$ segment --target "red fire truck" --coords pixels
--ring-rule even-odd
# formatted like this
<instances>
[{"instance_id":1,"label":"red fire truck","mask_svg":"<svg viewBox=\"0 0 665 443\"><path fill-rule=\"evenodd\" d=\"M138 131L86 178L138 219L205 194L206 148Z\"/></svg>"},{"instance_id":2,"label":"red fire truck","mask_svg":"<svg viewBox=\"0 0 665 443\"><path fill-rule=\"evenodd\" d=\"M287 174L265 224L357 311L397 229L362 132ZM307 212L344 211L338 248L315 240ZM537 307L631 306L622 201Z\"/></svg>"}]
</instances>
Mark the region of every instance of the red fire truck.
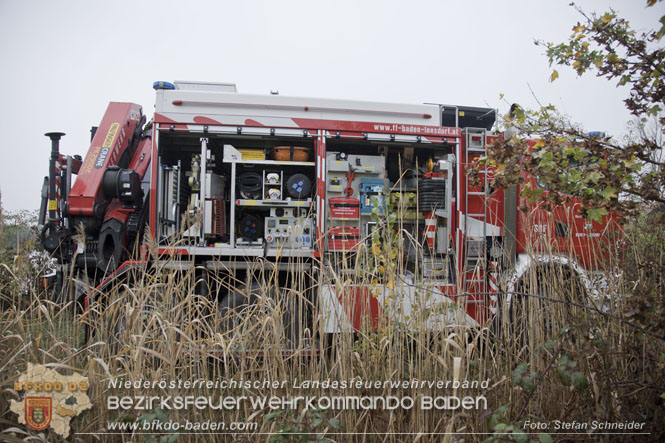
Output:
<instances>
[{"instance_id":1,"label":"red fire truck","mask_svg":"<svg viewBox=\"0 0 665 443\"><path fill-rule=\"evenodd\" d=\"M359 330L364 319L376 320L396 312L406 324L416 310L429 309L429 327L454 324L481 325L496 311L499 288L513 289L527 269L555 261L589 286L596 267L591 254L608 223L591 223L581 217L575 204L548 211L522 200L519 187L498 190L491 185L491 169L480 170L479 185L473 186L466 169L501 134L492 132L496 117L495 109L437 104L414 105L237 93L234 83L156 82L155 116L147 123L140 105L111 102L83 158L59 153L60 133L49 133L52 143L49 177L45 178L41 215L43 246L57 258L60 287L73 289L73 297L89 302L91 292L86 287L68 283L68 276L78 275L102 293L103 285L120 278L127 269L148 264L246 278L257 262L282 274L298 268L307 276L323 333ZM226 304L238 294L219 288L202 291ZM532 210L525 216L517 209L525 204ZM286 277L275 280L287 288L291 280Z\"/></svg>"}]
</instances>

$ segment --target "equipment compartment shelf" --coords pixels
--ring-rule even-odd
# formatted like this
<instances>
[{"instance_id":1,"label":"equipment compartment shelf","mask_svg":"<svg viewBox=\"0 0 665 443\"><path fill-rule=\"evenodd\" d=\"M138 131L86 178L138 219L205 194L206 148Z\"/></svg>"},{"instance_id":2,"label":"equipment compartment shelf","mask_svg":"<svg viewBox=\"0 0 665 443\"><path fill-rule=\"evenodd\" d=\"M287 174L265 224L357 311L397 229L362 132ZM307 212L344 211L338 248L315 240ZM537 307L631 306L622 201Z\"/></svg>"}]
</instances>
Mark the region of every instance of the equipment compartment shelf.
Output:
<instances>
[{"instance_id":1,"label":"equipment compartment shelf","mask_svg":"<svg viewBox=\"0 0 665 443\"><path fill-rule=\"evenodd\" d=\"M268 200L246 199L236 199L236 206L247 206L284 207L311 207L312 203L311 199L305 200Z\"/></svg>"},{"instance_id":2,"label":"equipment compartment shelf","mask_svg":"<svg viewBox=\"0 0 665 443\"><path fill-rule=\"evenodd\" d=\"M258 160L242 159L242 154L231 145L224 145L223 163L232 163L246 165L258 165L281 166L305 166L312 167L316 166L316 163L312 161L289 161L267 160Z\"/></svg>"},{"instance_id":3,"label":"equipment compartment shelf","mask_svg":"<svg viewBox=\"0 0 665 443\"><path fill-rule=\"evenodd\" d=\"M276 165L283 166L307 166L314 167L316 162L307 162L287 161L265 160L235 160L234 162L238 164L251 165L273 165L278 166Z\"/></svg>"}]
</instances>

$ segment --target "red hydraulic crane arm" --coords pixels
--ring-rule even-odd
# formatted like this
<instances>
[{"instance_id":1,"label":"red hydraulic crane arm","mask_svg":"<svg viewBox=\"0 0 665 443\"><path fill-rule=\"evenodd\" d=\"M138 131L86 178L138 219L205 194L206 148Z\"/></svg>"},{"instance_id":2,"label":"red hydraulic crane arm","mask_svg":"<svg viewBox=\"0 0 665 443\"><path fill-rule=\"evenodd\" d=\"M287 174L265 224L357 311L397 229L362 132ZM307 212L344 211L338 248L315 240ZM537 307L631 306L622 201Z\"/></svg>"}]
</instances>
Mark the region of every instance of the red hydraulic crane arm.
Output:
<instances>
[{"instance_id":1,"label":"red hydraulic crane arm","mask_svg":"<svg viewBox=\"0 0 665 443\"><path fill-rule=\"evenodd\" d=\"M128 103L111 102L97 130L81 167L76 181L70 192L69 198L68 213L74 216L94 216L101 219L105 208L103 207L104 199L102 192L102 181L105 171L109 166L118 165L125 160L129 161L133 156L135 152L126 152L136 149L135 137L136 129L141 124L142 112L140 105ZM119 165L123 168L128 165Z\"/></svg>"},{"instance_id":2,"label":"red hydraulic crane arm","mask_svg":"<svg viewBox=\"0 0 665 443\"><path fill-rule=\"evenodd\" d=\"M151 137L146 137L140 141L135 154L129 164L128 168L136 172L142 180L145 175L147 170L151 162L152 144ZM108 206L103 220L106 221L114 218L120 220L123 225L125 224L130 213L135 211L132 209L127 209L123 207L123 203L115 198Z\"/></svg>"}]
</instances>

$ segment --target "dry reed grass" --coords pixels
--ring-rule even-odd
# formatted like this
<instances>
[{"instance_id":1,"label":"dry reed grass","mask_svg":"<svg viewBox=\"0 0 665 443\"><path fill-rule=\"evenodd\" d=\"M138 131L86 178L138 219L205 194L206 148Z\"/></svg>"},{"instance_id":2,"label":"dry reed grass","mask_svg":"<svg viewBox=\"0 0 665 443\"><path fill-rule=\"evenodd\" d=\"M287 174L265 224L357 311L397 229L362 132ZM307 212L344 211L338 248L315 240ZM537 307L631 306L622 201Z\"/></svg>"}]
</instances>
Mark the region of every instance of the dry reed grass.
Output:
<instances>
[{"instance_id":1,"label":"dry reed grass","mask_svg":"<svg viewBox=\"0 0 665 443\"><path fill-rule=\"evenodd\" d=\"M450 326L434 331L425 326L431 313L423 308L408 328L387 320L357 333L328 336L324 349L315 295L319 281L332 283L341 291L357 281L359 269L363 276L379 276L378 266L392 263L390 272L402 271L400 260L379 262L365 250L337 270L318 262L311 268L297 262L281 276L263 259L249 264L251 269L241 281L229 273L208 274L201 269L135 268L92 303L85 315L74 315L71 302L54 303L50 295L32 286L27 294L2 293L4 308L0 316L0 385L4 389L0 405L0 439L58 440L55 433L16 432L15 416L8 412L8 399L16 396L9 387L29 362L49 364L63 372L78 370L90 379L89 395L95 407L72 420L72 441L149 441L149 436L139 434L105 435L108 421L131 420L154 411L109 411L105 406L108 395L242 395L313 396L340 395L340 390L318 388L306 391L292 387L299 380L489 380L489 388L453 392L427 388L346 389L342 395L402 396L453 395L486 396L488 409L452 410L397 409L308 411L302 409L270 415L274 411L255 409L246 404L232 411L202 410L167 411L161 419L225 422L255 422L257 427L246 435L176 434L177 441L268 441L288 427L303 434L283 436L297 442L303 435L335 441L482 441L498 430L509 432L496 438L521 440L519 430L522 420L645 421L653 439L662 432L663 416L663 339L639 332L622 318L622 300L631 290L620 272L610 273L594 300L569 268L559 266L531 268L507 294L501 294L501 313L496 324L481 328ZM107 389L110 380L286 380L284 388L209 391L205 389ZM252 295L252 305L220 309L217 295L231 291ZM576 386L559 369L564 354L587 381L589 387ZM530 253L556 256L560 253L541 237L529 238ZM619 251L590 251L596 256L610 259L609 269L620 269ZM521 363L533 379L514 378ZM385 280L368 279L364 284L386 284ZM89 327L90 339L83 343L84 327ZM635 244L629 254L642 254ZM391 297L400 297L398 288Z\"/></svg>"}]
</instances>

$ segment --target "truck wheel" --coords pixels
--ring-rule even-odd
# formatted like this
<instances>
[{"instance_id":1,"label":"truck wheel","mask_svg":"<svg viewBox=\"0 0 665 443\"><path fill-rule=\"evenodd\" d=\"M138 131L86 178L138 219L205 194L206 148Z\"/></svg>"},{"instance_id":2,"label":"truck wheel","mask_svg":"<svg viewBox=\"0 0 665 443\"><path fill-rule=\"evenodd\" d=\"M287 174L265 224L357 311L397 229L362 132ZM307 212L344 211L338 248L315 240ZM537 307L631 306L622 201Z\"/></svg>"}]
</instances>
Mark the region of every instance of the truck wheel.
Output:
<instances>
[{"instance_id":1,"label":"truck wheel","mask_svg":"<svg viewBox=\"0 0 665 443\"><path fill-rule=\"evenodd\" d=\"M490 332L495 342L499 343L505 348L511 344L525 344L527 340L528 306L529 302L528 297L513 293L514 294L504 294L498 298L497 305L497 311L492 320L490 327Z\"/></svg>"},{"instance_id":2,"label":"truck wheel","mask_svg":"<svg viewBox=\"0 0 665 443\"><path fill-rule=\"evenodd\" d=\"M143 347L160 353L160 343L166 339L164 333L160 329L163 323L154 319L155 314L163 313L166 308L163 304L164 294L160 289L150 288L148 295L143 289L137 292L129 288L123 288L111 302L104 312L104 318L103 323L107 337L107 344L112 355L119 356L126 355L132 350L135 340Z\"/></svg>"},{"instance_id":3,"label":"truck wheel","mask_svg":"<svg viewBox=\"0 0 665 443\"><path fill-rule=\"evenodd\" d=\"M134 339L139 340L143 346L149 349L157 350L160 337L159 324L151 320L155 313L164 312L164 301L165 297L164 288L158 285L154 281L138 283L135 278L140 278L140 272L147 272L143 268L137 274L131 273L120 276L116 281L105 287L97 296L92 299L84 316L88 331L88 340L104 342L111 356L118 356L127 354ZM140 337L147 337L143 341Z\"/></svg>"},{"instance_id":4,"label":"truck wheel","mask_svg":"<svg viewBox=\"0 0 665 443\"><path fill-rule=\"evenodd\" d=\"M90 344L98 345L102 343L106 344L109 356L115 356L120 352L124 338L122 332L127 329L127 321L123 307L127 297L126 292L118 285L101 294L99 294L90 300L87 309L82 316L86 329L86 341Z\"/></svg>"},{"instance_id":5,"label":"truck wheel","mask_svg":"<svg viewBox=\"0 0 665 443\"><path fill-rule=\"evenodd\" d=\"M551 338L564 326L571 321L576 309L569 302L573 301L578 303L584 299L584 289L578 276L568 266L552 265L542 265L535 268L529 269L518 281L515 286L515 292L503 297L499 297L497 305L497 311L490 328L495 338L499 339L504 344L508 342L521 346L527 345L530 337L541 343Z\"/></svg>"},{"instance_id":6,"label":"truck wheel","mask_svg":"<svg viewBox=\"0 0 665 443\"><path fill-rule=\"evenodd\" d=\"M261 350L268 346L279 344L282 349L293 348L297 343L300 315L288 302L288 293L272 286L267 291L256 282L252 282L248 285L232 290L220 301L218 306L220 331L224 340L228 342L233 350L246 351Z\"/></svg>"}]
</instances>

